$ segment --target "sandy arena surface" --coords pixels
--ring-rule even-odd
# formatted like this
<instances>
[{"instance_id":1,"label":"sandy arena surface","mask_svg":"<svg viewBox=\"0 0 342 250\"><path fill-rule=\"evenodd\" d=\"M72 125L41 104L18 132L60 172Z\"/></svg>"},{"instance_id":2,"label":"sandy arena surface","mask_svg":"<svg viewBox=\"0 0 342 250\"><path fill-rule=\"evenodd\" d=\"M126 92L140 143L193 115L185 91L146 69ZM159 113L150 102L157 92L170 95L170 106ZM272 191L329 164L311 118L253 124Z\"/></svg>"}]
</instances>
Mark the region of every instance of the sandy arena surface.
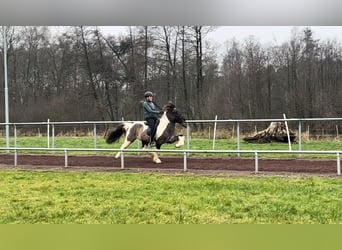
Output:
<instances>
[{"instance_id":1,"label":"sandy arena surface","mask_svg":"<svg viewBox=\"0 0 342 250\"><path fill-rule=\"evenodd\" d=\"M31 170L51 170L74 171L86 171L109 172L120 171L143 172L184 173L184 161L182 157L159 156L163 163L159 164L154 164L149 156L125 156L124 161L124 169L121 169L121 163L120 159L116 159L112 156L100 156L96 155L90 156L68 156L68 167L65 167L65 159L64 155L18 155L17 167L14 167L14 154L0 154L0 169L8 169L15 168ZM257 175L291 175L296 174L333 176L338 178L336 160L306 159L279 159L259 158L258 165L259 170ZM255 175L255 161L252 157L251 159L232 157L221 158L209 157L188 157L187 166L187 173L195 173L211 175L221 174L236 175Z\"/></svg>"}]
</instances>

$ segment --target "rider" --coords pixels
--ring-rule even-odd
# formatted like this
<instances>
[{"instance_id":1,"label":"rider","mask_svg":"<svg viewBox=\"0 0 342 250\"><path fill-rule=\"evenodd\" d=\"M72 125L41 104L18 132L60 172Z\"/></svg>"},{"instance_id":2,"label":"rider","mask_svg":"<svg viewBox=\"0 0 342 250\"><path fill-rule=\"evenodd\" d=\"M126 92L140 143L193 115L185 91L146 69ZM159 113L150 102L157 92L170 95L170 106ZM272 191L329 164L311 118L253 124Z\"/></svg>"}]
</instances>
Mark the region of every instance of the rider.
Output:
<instances>
[{"instance_id":1,"label":"rider","mask_svg":"<svg viewBox=\"0 0 342 250\"><path fill-rule=\"evenodd\" d=\"M163 114L163 111L161 110L157 107L156 106L153 101L153 93L150 91L146 91L144 94L145 100L143 104L144 114L145 119L149 128L150 134L150 146L153 147L155 146L156 122L157 123L158 118L157 114Z\"/></svg>"}]
</instances>

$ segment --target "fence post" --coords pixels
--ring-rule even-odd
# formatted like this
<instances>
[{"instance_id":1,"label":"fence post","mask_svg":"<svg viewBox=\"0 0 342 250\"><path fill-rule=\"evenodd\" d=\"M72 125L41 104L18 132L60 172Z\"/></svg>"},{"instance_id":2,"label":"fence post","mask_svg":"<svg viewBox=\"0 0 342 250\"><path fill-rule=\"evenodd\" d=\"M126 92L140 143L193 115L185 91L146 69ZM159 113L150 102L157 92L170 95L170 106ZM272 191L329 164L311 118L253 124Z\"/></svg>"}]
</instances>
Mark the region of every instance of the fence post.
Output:
<instances>
[{"instance_id":1,"label":"fence post","mask_svg":"<svg viewBox=\"0 0 342 250\"><path fill-rule=\"evenodd\" d=\"M50 125L52 126L52 148L55 148L55 128L54 124ZM54 150L53 153L55 153Z\"/></svg>"},{"instance_id":2,"label":"fence post","mask_svg":"<svg viewBox=\"0 0 342 250\"><path fill-rule=\"evenodd\" d=\"M17 148L17 131L15 123L14 126L14 147Z\"/></svg>"},{"instance_id":3,"label":"fence post","mask_svg":"<svg viewBox=\"0 0 342 250\"><path fill-rule=\"evenodd\" d=\"M299 120L298 129L298 141L299 139L298 144L298 151L301 151L302 149L302 124L301 120ZM300 152L299 156L302 157L302 155Z\"/></svg>"},{"instance_id":4,"label":"fence post","mask_svg":"<svg viewBox=\"0 0 342 250\"><path fill-rule=\"evenodd\" d=\"M66 169L68 166L68 153L66 149L64 151L65 165Z\"/></svg>"},{"instance_id":5,"label":"fence post","mask_svg":"<svg viewBox=\"0 0 342 250\"><path fill-rule=\"evenodd\" d=\"M50 137L49 139L50 133L50 119L48 119L47 122L47 148L50 148Z\"/></svg>"},{"instance_id":6,"label":"fence post","mask_svg":"<svg viewBox=\"0 0 342 250\"><path fill-rule=\"evenodd\" d=\"M183 162L184 172L188 171L187 170L187 152L184 151L183 154Z\"/></svg>"},{"instance_id":7,"label":"fence post","mask_svg":"<svg viewBox=\"0 0 342 250\"><path fill-rule=\"evenodd\" d=\"M241 123L237 122L237 143L238 157L240 157L240 124Z\"/></svg>"},{"instance_id":8,"label":"fence post","mask_svg":"<svg viewBox=\"0 0 342 250\"><path fill-rule=\"evenodd\" d=\"M214 151L215 147L216 134L217 124L217 115L215 115L214 132L213 130L213 143L212 148Z\"/></svg>"},{"instance_id":9,"label":"fence post","mask_svg":"<svg viewBox=\"0 0 342 250\"><path fill-rule=\"evenodd\" d=\"M96 129L96 124L94 123L93 131L94 145L94 149L98 148L97 147L97 143L96 132L97 134Z\"/></svg>"},{"instance_id":10,"label":"fence post","mask_svg":"<svg viewBox=\"0 0 342 250\"><path fill-rule=\"evenodd\" d=\"M340 154L341 153L337 152L337 175L341 175L341 171L340 158Z\"/></svg>"},{"instance_id":11,"label":"fence post","mask_svg":"<svg viewBox=\"0 0 342 250\"><path fill-rule=\"evenodd\" d=\"M124 153L122 150L120 155L121 157L121 169L124 169Z\"/></svg>"},{"instance_id":12,"label":"fence post","mask_svg":"<svg viewBox=\"0 0 342 250\"><path fill-rule=\"evenodd\" d=\"M191 134L190 129L190 125L191 124L187 123L186 132L186 141L187 145L186 149L189 150L190 150L190 143L191 137L190 132ZM187 155L188 157L189 153L187 153Z\"/></svg>"},{"instance_id":13,"label":"fence post","mask_svg":"<svg viewBox=\"0 0 342 250\"><path fill-rule=\"evenodd\" d=\"M190 124L187 124L187 129L186 127L187 135L187 150L191 149L190 148Z\"/></svg>"},{"instance_id":14,"label":"fence post","mask_svg":"<svg viewBox=\"0 0 342 250\"><path fill-rule=\"evenodd\" d=\"M255 173L258 173L259 169L258 162L258 152L255 152Z\"/></svg>"},{"instance_id":15,"label":"fence post","mask_svg":"<svg viewBox=\"0 0 342 250\"><path fill-rule=\"evenodd\" d=\"M18 159L16 158L18 158L17 154L17 150L15 147L14 156L14 166L17 167L18 163L17 165Z\"/></svg>"},{"instance_id":16,"label":"fence post","mask_svg":"<svg viewBox=\"0 0 342 250\"><path fill-rule=\"evenodd\" d=\"M285 114L283 114L285 124L286 128L287 135L288 139L289 150L292 151L291 142L289 132L287 121Z\"/></svg>"}]
</instances>

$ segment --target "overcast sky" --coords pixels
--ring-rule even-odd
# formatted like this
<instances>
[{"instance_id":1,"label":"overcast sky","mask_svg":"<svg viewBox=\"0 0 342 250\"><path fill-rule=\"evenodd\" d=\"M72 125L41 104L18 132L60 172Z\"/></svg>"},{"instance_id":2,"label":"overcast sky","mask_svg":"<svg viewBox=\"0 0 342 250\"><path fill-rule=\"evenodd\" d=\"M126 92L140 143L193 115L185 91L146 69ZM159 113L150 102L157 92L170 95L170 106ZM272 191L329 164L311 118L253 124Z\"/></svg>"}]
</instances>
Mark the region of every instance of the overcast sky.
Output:
<instances>
[{"instance_id":1,"label":"overcast sky","mask_svg":"<svg viewBox=\"0 0 342 250\"><path fill-rule=\"evenodd\" d=\"M215 31L208 34L207 38L219 44L223 44L224 42L231 39L235 37L238 40L242 41L250 36L253 36L262 43L267 43L278 44L287 41L291 38L291 32L295 27L299 30L303 30L307 26L219 26ZM315 39L327 40L328 39L335 39L342 42L342 26L310 26L314 33L313 34ZM100 26L100 29L106 34L117 35L121 33L123 34L127 34L128 30L127 26Z\"/></svg>"}]
</instances>

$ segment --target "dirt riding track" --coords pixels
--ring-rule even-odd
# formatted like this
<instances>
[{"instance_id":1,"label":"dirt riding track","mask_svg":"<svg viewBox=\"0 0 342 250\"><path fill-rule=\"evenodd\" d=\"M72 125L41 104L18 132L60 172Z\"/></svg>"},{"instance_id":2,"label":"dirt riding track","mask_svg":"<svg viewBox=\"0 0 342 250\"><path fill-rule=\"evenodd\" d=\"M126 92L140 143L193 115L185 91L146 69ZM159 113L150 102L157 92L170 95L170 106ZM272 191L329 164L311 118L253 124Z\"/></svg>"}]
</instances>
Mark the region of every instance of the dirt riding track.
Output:
<instances>
[{"instance_id":1,"label":"dirt riding track","mask_svg":"<svg viewBox=\"0 0 342 250\"><path fill-rule=\"evenodd\" d=\"M116 159L112 156L68 156L68 166L66 169L63 155L18 155L17 168L37 170L38 169L44 170L55 169L70 170L93 171L121 171L121 163L120 159ZM298 159L267 159L259 158L258 165L260 174L307 174L322 175L337 176L337 165L336 160ZM188 157L187 166L188 172L211 174L221 173L255 174L255 160L251 158L247 159L241 158ZM161 156L162 164L156 164L147 156L125 156L124 161L125 171L147 171L170 172L183 172L183 157L171 157ZM13 168L14 164L14 154L0 154L0 168Z\"/></svg>"}]
</instances>

